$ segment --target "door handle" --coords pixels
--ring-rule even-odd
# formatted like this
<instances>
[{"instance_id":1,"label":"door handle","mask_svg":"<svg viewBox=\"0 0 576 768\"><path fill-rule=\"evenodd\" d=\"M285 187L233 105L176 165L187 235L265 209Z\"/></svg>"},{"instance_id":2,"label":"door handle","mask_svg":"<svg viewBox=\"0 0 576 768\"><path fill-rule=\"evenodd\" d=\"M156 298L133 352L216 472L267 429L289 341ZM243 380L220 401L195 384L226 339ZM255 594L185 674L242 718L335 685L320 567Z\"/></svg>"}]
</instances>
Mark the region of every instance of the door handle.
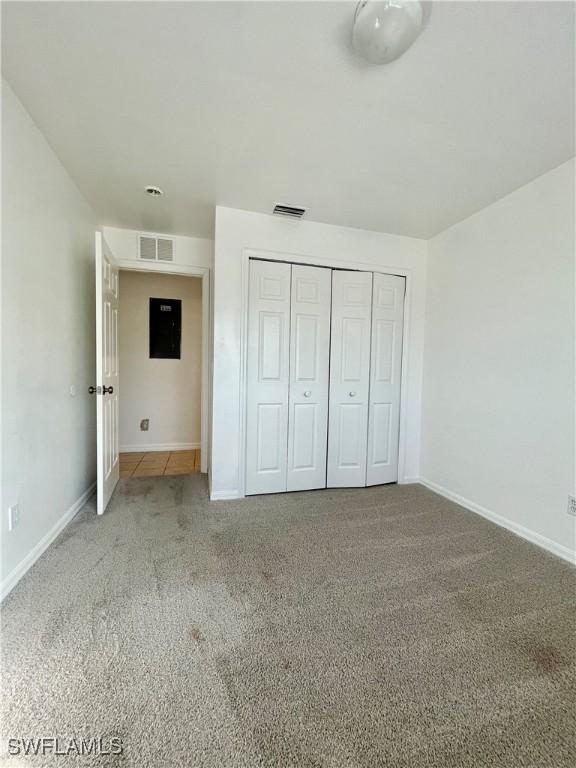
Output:
<instances>
[{"instance_id":1,"label":"door handle","mask_svg":"<svg viewBox=\"0 0 576 768\"><path fill-rule=\"evenodd\" d=\"M311 396L312 392L310 391L305 391L304 393L304 397L309 398Z\"/></svg>"},{"instance_id":2,"label":"door handle","mask_svg":"<svg viewBox=\"0 0 576 768\"><path fill-rule=\"evenodd\" d=\"M104 395L109 394L113 394L113 386L108 387L104 386L103 385L102 392Z\"/></svg>"},{"instance_id":3,"label":"door handle","mask_svg":"<svg viewBox=\"0 0 576 768\"><path fill-rule=\"evenodd\" d=\"M98 387L90 386L88 389L89 394L100 394L101 392L101 387L97 386Z\"/></svg>"},{"instance_id":4,"label":"door handle","mask_svg":"<svg viewBox=\"0 0 576 768\"><path fill-rule=\"evenodd\" d=\"M350 391L349 394L350 397L354 397L356 396L356 392L354 391Z\"/></svg>"}]
</instances>

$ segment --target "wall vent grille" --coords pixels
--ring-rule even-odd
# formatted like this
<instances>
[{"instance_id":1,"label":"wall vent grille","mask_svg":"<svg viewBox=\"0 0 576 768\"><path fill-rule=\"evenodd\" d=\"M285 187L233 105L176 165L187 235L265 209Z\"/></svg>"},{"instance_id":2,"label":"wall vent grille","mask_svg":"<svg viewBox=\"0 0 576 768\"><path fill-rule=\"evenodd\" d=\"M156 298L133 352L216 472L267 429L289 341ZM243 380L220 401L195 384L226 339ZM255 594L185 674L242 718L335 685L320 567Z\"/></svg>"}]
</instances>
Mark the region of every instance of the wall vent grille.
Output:
<instances>
[{"instance_id":1,"label":"wall vent grille","mask_svg":"<svg viewBox=\"0 0 576 768\"><path fill-rule=\"evenodd\" d=\"M157 238L157 257L158 261L170 262L173 261L174 255L174 242L172 239L162 238Z\"/></svg>"},{"instance_id":2,"label":"wall vent grille","mask_svg":"<svg viewBox=\"0 0 576 768\"><path fill-rule=\"evenodd\" d=\"M273 210L273 214L289 217L296 218L302 218L307 211L307 209L303 207L283 205L284 204L276 204Z\"/></svg>"},{"instance_id":3,"label":"wall vent grille","mask_svg":"<svg viewBox=\"0 0 576 768\"><path fill-rule=\"evenodd\" d=\"M138 258L142 260L151 261L155 261L170 262L174 261L174 240L169 238L145 234L147 235L140 234L138 237Z\"/></svg>"}]
</instances>

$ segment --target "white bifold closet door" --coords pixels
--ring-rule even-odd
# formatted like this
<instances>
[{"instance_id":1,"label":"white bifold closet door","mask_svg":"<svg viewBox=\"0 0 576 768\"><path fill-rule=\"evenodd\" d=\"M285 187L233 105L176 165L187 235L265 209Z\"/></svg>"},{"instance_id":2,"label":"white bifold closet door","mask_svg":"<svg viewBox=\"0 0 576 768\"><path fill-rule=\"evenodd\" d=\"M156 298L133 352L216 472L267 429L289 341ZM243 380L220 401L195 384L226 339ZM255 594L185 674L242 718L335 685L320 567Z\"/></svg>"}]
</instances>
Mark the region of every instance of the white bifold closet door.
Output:
<instances>
[{"instance_id":1,"label":"white bifold closet door","mask_svg":"<svg viewBox=\"0 0 576 768\"><path fill-rule=\"evenodd\" d=\"M250 264L247 363L246 460L246 495L334 487L356 487L395 482L398 476L398 454L400 393L405 282L403 277L356 271L332 270L301 265L253 260Z\"/></svg>"},{"instance_id":2,"label":"white bifold closet door","mask_svg":"<svg viewBox=\"0 0 576 768\"><path fill-rule=\"evenodd\" d=\"M370 382L368 429L366 485L372 485L396 482L398 478L398 457L400 398L405 278L397 276L374 273L373 282Z\"/></svg>"},{"instance_id":3,"label":"white bifold closet door","mask_svg":"<svg viewBox=\"0 0 576 768\"><path fill-rule=\"evenodd\" d=\"M292 265L291 317L290 336L290 371L288 437L288 462L287 491L316 489L326 487L326 461L328 422L328 400L330 344L331 270L301 265Z\"/></svg>"},{"instance_id":4,"label":"white bifold closet door","mask_svg":"<svg viewBox=\"0 0 576 768\"><path fill-rule=\"evenodd\" d=\"M372 299L372 272L333 271L332 282L331 360L330 367L328 457L327 476L327 487L360 487L366 485L368 407L369 395Z\"/></svg>"},{"instance_id":5,"label":"white bifold closet door","mask_svg":"<svg viewBox=\"0 0 576 768\"><path fill-rule=\"evenodd\" d=\"M289 379L290 320L291 265L277 262L251 261L249 280L248 345L247 353L246 474L246 494L254 494L287 491L287 458Z\"/></svg>"},{"instance_id":6,"label":"white bifold closet door","mask_svg":"<svg viewBox=\"0 0 576 768\"><path fill-rule=\"evenodd\" d=\"M328 418L328 394L330 339L331 274L329 269L254 260L250 262L247 375L246 495L312 489L326 487L326 457Z\"/></svg>"}]
</instances>

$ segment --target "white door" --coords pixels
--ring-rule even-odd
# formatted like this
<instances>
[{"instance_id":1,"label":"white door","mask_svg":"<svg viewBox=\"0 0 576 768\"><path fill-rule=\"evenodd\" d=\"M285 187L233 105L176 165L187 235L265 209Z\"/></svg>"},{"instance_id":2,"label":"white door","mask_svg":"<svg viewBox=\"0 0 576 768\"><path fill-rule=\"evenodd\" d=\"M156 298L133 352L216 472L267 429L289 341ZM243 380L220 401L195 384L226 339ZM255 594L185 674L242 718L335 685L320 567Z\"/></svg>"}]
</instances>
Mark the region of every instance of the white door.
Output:
<instances>
[{"instance_id":1,"label":"white door","mask_svg":"<svg viewBox=\"0 0 576 768\"><path fill-rule=\"evenodd\" d=\"M371 485L396 482L398 478L398 454L401 372L405 281L403 277L374 273L373 281L372 337L368 433L368 451L366 484Z\"/></svg>"},{"instance_id":2,"label":"white door","mask_svg":"<svg viewBox=\"0 0 576 768\"><path fill-rule=\"evenodd\" d=\"M96 278L96 358L97 386L91 388L97 398L97 511L99 515L105 511L119 478L118 433L118 384L119 380L118 351L118 302L119 280L118 270L114 265L112 256L101 233L97 231L95 254Z\"/></svg>"},{"instance_id":3,"label":"white door","mask_svg":"<svg viewBox=\"0 0 576 768\"><path fill-rule=\"evenodd\" d=\"M367 428L370 360L372 274L367 272L352 272L334 270L332 281L332 317L331 342L327 487L350 487L364 486L366 481Z\"/></svg>"},{"instance_id":4,"label":"white door","mask_svg":"<svg viewBox=\"0 0 576 768\"><path fill-rule=\"evenodd\" d=\"M322 268L298 265L292 265L291 313L290 330L290 366L287 491L307 490L326 487L326 467L330 340L331 286L331 270Z\"/></svg>"},{"instance_id":5,"label":"white door","mask_svg":"<svg viewBox=\"0 0 576 768\"><path fill-rule=\"evenodd\" d=\"M288 431L290 304L291 281L291 265L285 263L258 261L250 261L247 368L247 386L246 495L287 491L287 453Z\"/></svg>"}]
</instances>

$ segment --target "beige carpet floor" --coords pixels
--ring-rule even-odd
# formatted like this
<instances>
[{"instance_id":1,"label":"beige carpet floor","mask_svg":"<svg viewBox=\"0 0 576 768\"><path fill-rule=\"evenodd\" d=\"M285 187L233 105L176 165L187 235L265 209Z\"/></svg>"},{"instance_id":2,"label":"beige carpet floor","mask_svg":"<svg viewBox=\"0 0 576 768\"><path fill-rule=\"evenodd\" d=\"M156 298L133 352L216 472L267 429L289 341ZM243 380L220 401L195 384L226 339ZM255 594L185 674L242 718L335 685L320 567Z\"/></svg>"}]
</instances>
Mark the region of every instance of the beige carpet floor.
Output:
<instances>
[{"instance_id":1,"label":"beige carpet floor","mask_svg":"<svg viewBox=\"0 0 576 768\"><path fill-rule=\"evenodd\" d=\"M576 765L575 571L569 565L417 485L301 493L210 504L203 475L122 480L108 512L99 520L89 503L5 601L2 618L3 695L2 766L132 766L140 768L250 767L405 768L567 768ZM37 736L122 738L123 754L98 757L8 757L6 739Z\"/></svg>"}]
</instances>

